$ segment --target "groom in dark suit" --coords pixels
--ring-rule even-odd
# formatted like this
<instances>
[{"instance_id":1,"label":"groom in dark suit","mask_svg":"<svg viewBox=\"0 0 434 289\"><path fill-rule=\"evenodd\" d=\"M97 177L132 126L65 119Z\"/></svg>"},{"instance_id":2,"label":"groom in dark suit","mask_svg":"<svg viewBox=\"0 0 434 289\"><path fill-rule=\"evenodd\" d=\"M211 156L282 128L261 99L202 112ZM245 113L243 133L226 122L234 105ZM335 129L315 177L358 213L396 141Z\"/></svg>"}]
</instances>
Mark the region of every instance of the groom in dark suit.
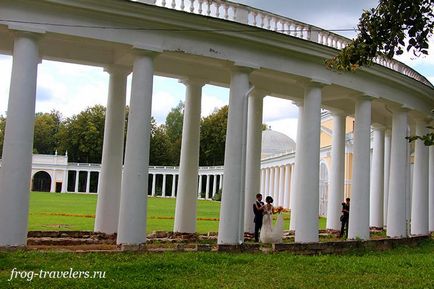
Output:
<instances>
[{"instance_id":1,"label":"groom in dark suit","mask_svg":"<svg viewBox=\"0 0 434 289\"><path fill-rule=\"evenodd\" d=\"M256 201L253 205L254 218L255 228L255 242L259 242L259 234L262 226L263 216L263 208L264 204L262 201L262 194L256 194Z\"/></svg>"}]
</instances>

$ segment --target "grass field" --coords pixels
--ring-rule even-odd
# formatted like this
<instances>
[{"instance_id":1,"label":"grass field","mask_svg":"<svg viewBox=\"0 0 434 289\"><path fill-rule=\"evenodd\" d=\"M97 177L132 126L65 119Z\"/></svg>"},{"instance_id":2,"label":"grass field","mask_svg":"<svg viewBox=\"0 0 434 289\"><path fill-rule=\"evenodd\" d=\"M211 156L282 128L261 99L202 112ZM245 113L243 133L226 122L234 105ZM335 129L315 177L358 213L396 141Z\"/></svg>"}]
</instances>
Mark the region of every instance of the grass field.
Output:
<instances>
[{"instance_id":1,"label":"grass field","mask_svg":"<svg viewBox=\"0 0 434 289\"><path fill-rule=\"evenodd\" d=\"M29 230L93 230L97 196L94 194L65 194L54 193L32 192L30 199ZM148 212L147 231L171 231L173 228L174 216L176 200L171 198L160 198L150 197L148 200ZM215 219L219 217L220 202L199 200L197 202L197 218L202 218ZM202 233L218 231L218 221L214 220L197 220L197 232ZM320 218L320 228L325 229L325 218ZM287 213L285 223L285 228L289 228L289 213Z\"/></svg>"},{"instance_id":2,"label":"grass field","mask_svg":"<svg viewBox=\"0 0 434 289\"><path fill-rule=\"evenodd\" d=\"M286 253L259 254L251 253L233 254L212 252L156 253L100 253L18 252L0 253L0 288L202 288L313 288L317 289L328 288L335 289L384 288L434 288L434 241L431 240L416 248L402 247L385 252L376 252L361 254L310 256L297 256ZM89 276L93 276L93 271L102 271L95 276L105 273L105 278L62 278L54 279L34 277L33 281L17 278L10 281L12 268L26 272L23 276L32 276L27 272L53 271L89 271Z\"/></svg>"}]
</instances>

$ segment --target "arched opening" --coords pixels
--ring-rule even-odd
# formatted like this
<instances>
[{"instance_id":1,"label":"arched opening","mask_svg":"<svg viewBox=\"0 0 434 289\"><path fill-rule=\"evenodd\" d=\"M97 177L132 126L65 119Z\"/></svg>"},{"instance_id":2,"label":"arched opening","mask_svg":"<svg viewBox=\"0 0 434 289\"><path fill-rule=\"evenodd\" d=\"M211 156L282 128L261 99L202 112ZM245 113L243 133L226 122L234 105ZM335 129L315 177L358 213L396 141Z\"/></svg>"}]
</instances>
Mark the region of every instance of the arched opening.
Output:
<instances>
[{"instance_id":1,"label":"arched opening","mask_svg":"<svg viewBox=\"0 0 434 289\"><path fill-rule=\"evenodd\" d=\"M47 172L43 171L38 171L40 172L35 173L33 177L32 186L32 191L50 192L51 186L51 178L49 174Z\"/></svg>"}]
</instances>

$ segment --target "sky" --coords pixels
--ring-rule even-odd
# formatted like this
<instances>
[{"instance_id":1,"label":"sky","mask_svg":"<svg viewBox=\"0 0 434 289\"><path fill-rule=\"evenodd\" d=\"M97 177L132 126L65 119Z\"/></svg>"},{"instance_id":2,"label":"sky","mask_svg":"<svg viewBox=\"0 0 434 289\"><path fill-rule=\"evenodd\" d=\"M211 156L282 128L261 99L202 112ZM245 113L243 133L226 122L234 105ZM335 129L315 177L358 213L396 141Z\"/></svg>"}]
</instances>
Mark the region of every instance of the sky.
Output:
<instances>
[{"instance_id":1,"label":"sky","mask_svg":"<svg viewBox=\"0 0 434 289\"><path fill-rule=\"evenodd\" d=\"M53 110L60 111L65 118L79 113L88 107L98 104L106 105L109 75L102 68L57 62L43 60L39 66L37 87L36 112L49 112ZM265 10L329 30L355 28L363 9L368 9L377 5L377 0L310 0L304 1L282 0L240 0L232 1ZM264 100L264 111L263 122L274 130L284 133L296 141L297 109L290 101L266 96ZM155 76L154 81L152 113L158 124L164 123L167 113L180 102L184 100L185 94L185 86L174 79ZM206 116L229 102L229 89L207 85L203 87L202 98L202 116ZM429 57L416 58L409 54L399 57L398 60L402 61L425 76L434 84L434 39L431 39L430 52ZM12 56L0 55L0 114L6 115L12 62ZM131 79L131 74L128 78L127 103L129 103L129 99ZM356 34L350 32L341 34L350 38Z\"/></svg>"}]
</instances>

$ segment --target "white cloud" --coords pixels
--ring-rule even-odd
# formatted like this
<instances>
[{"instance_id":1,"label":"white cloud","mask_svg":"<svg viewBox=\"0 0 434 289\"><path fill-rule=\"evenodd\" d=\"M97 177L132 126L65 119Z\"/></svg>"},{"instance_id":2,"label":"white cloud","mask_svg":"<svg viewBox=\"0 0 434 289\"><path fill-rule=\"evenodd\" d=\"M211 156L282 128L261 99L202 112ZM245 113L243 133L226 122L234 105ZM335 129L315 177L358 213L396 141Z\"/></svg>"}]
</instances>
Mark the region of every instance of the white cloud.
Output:
<instances>
[{"instance_id":1,"label":"white cloud","mask_svg":"<svg viewBox=\"0 0 434 289\"><path fill-rule=\"evenodd\" d=\"M267 124L273 121L280 120L288 118L297 118L298 110L296 106L289 100L272 97L264 97L263 116L263 122Z\"/></svg>"},{"instance_id":2,"label":"white cloud","mask_svg":"<svg viewBox=\"0 0 434 289\"><path fill-rule=\"evenodd\" d=\"M184 99L174 95L166 91L156 91L153 93L152 108L152 115L156 120L158 124L160 124L164 123L167 115L173 107L177 106L180 101L184 101Z\"/></svg>"}]
</instances>

